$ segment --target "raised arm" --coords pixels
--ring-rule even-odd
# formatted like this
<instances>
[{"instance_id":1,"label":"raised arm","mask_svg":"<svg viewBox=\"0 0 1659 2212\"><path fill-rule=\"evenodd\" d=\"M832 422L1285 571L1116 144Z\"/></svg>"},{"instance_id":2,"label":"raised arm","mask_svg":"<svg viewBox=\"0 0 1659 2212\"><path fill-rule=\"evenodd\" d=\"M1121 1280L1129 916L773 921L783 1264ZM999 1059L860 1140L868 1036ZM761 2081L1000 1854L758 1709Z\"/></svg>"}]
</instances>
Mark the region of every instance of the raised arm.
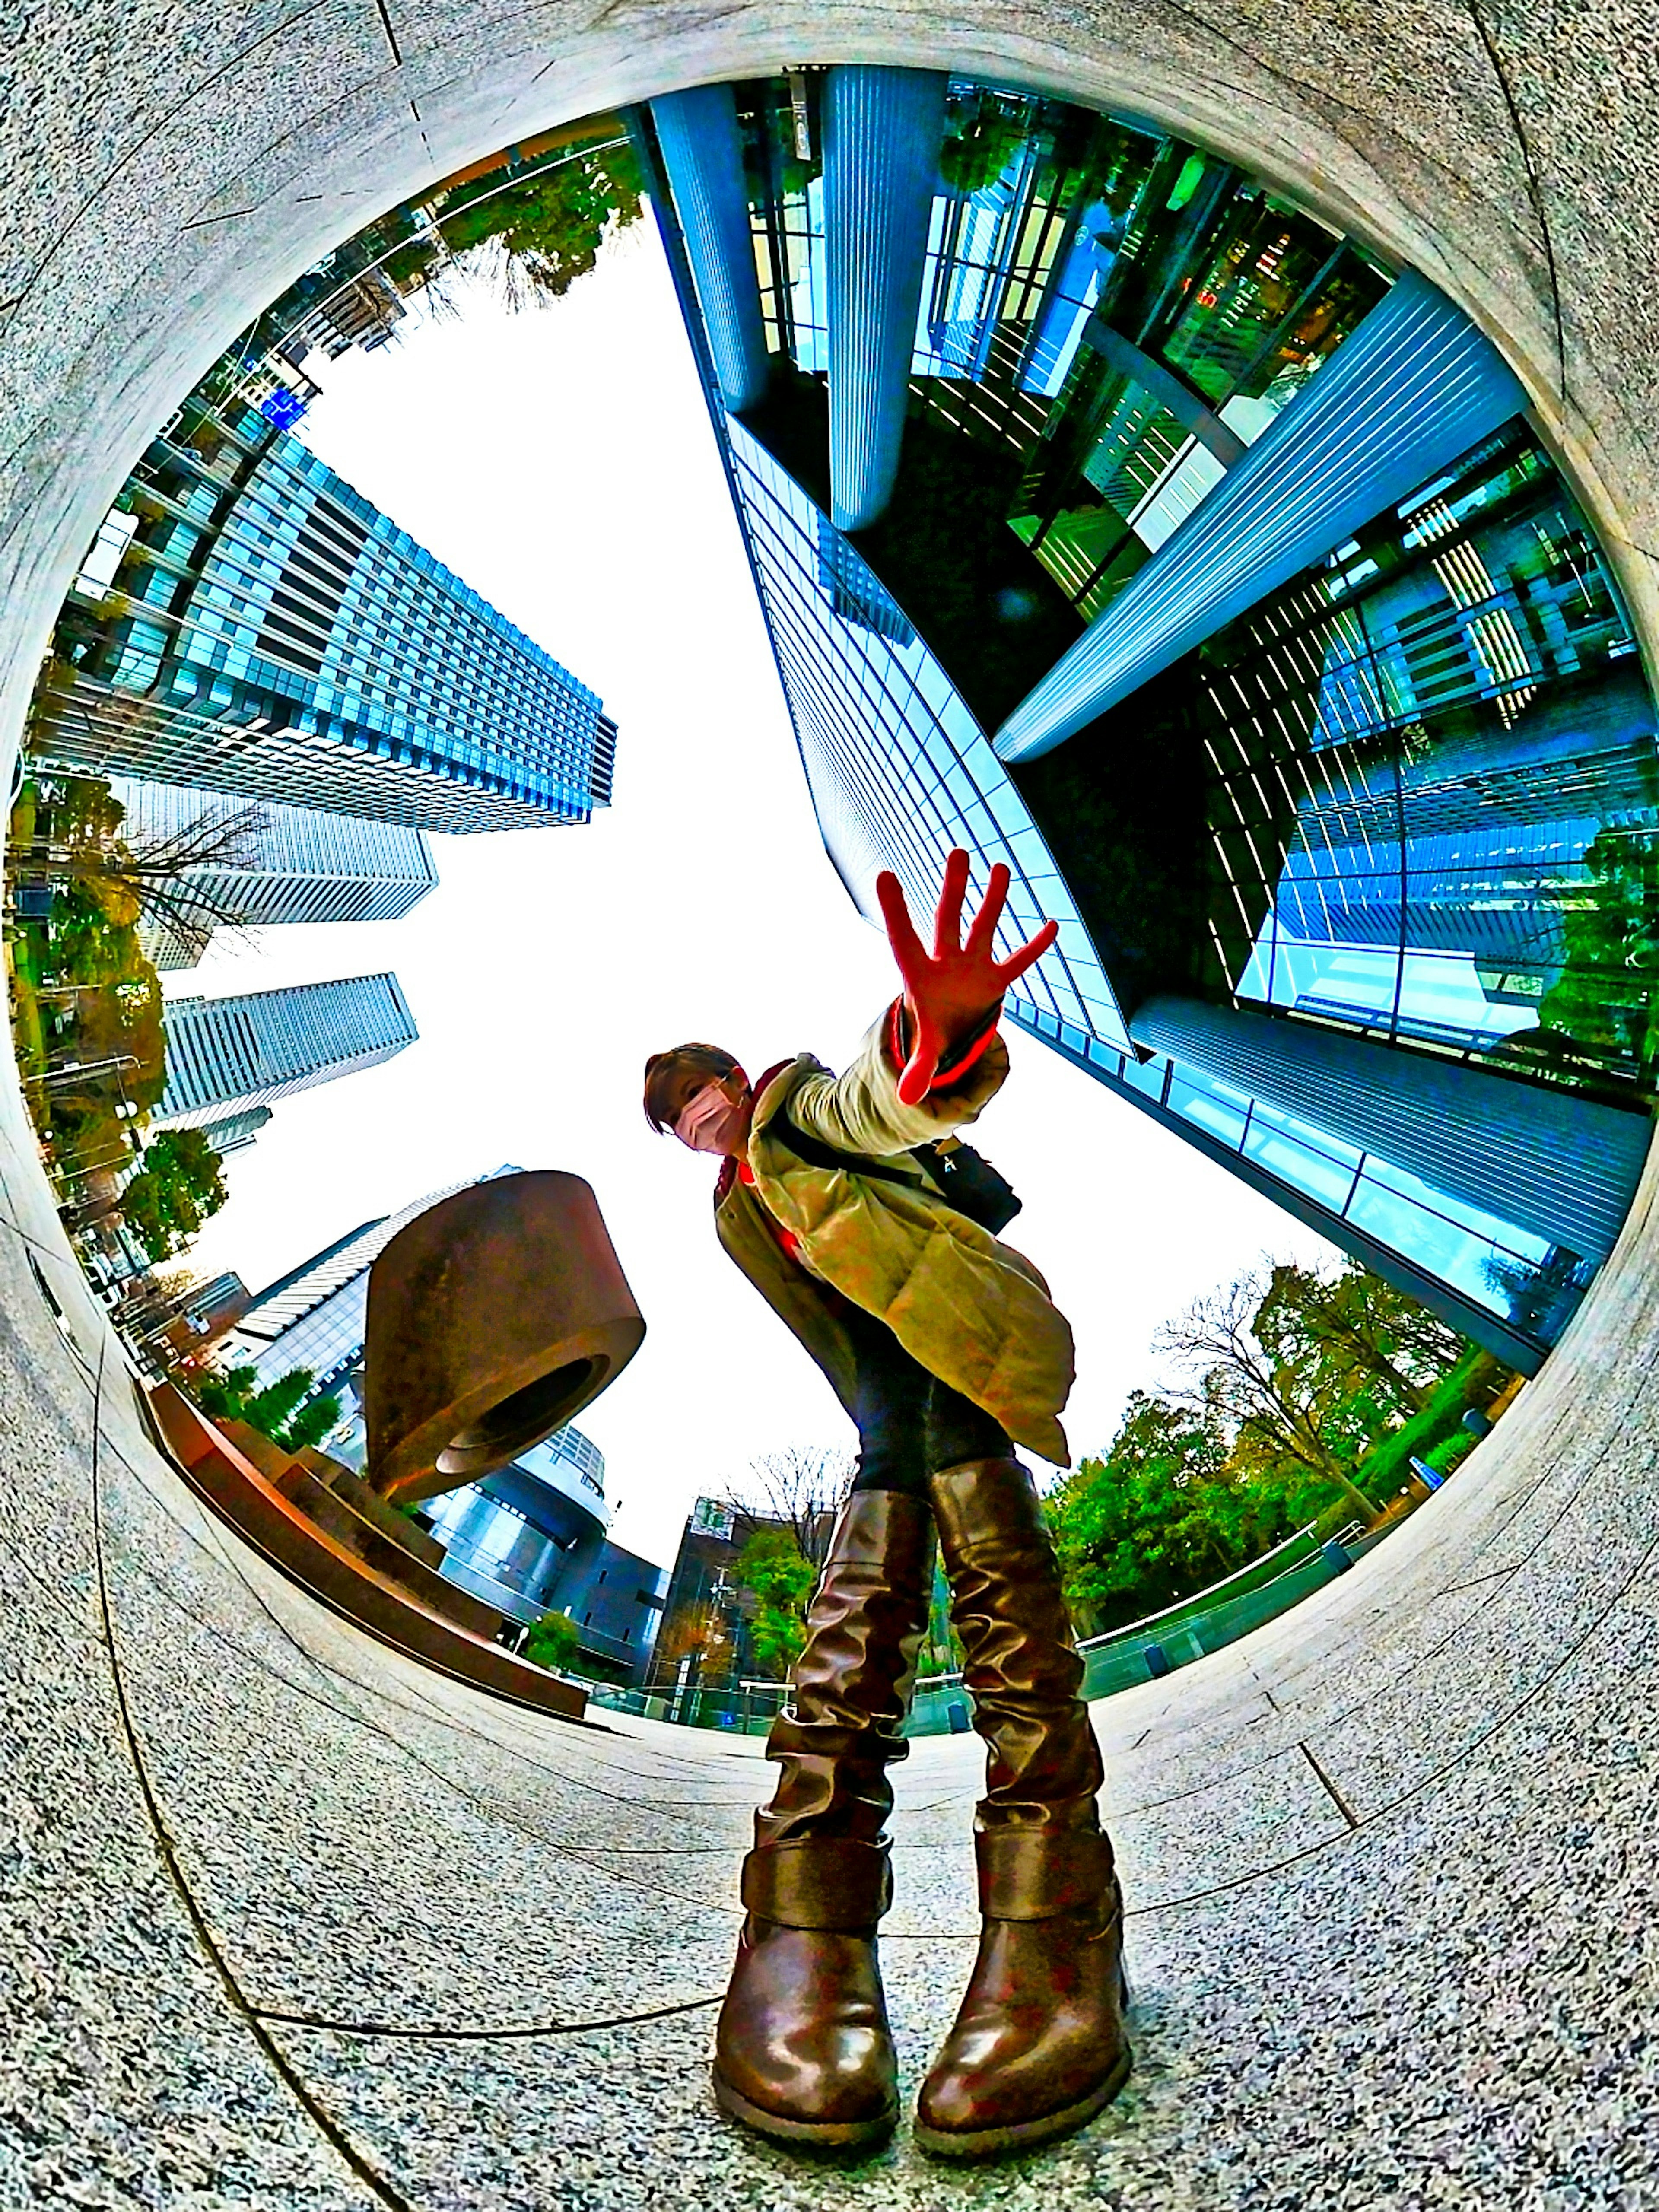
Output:
<instances>
[{"instance_id":1,"label":"raised arm","mask_svg":"<svg viewBox=\"0 0 1659 2212\"><path fill-rule=\"evenodd\" d=\"M893 872L885 870L877 878L877 891L895 958L903 983L909 1048L897 1085L899 1101L912 1107L925 1099L942 1062L948 1062L954 1050L992 1028L1006 990L1036 963L1058 937L1059 923L1047 921L1027 943L1004 962L997 960L993 945L1011 881L1009 868L999 862L993 866L983 904L963 936L963 911L970 866L968 852L956 848L948 857L935 921L933 953L927 952L908 914L902 886Z\"/></svg>"}]
</instances>

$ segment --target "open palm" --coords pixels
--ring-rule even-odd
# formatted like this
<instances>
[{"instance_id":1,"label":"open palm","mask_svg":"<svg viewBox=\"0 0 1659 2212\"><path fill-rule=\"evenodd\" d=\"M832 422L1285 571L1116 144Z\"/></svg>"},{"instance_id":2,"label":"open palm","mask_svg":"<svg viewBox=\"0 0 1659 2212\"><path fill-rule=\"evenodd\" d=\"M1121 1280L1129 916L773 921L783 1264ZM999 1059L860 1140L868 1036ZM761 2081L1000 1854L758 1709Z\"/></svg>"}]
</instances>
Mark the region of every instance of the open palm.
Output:
<instances>
[{"instance_id":1,"label":"open palm","mask_svg":"<svg viewBox=\"0 0 1659 2212\"><path fill-rule=\"evenodd\" d=\"M911 1017L912 1050L899 1079L898 1095L903 1104L915 1105L926 1097L942 1060L954 1045L971 1036L992 1015L1009 986L1034 964L1058 936L1059 923L1048 921L1027 943L1006 960L998 961L993 945L1011 881L1010 870L1000 862L993 866L984 901L963 938L963 908L969 876L969 854L959 847L948 855L936 918L933 951L927 953L909 916L902 885L890 870L877 877L878 895Z\"/></svg>"}]
</instances>

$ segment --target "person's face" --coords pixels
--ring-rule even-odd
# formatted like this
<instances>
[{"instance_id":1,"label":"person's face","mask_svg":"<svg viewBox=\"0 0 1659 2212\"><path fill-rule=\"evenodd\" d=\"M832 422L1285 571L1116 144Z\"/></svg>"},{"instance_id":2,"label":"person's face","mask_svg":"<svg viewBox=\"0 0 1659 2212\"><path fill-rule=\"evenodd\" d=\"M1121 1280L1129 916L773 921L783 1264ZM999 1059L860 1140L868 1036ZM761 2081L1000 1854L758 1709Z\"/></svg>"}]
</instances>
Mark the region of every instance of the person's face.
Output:
<instances>
[{"instance_id":1,"label":"person's face","mask_svg":"<svg viewBox=\"0 0 1659 2212\"><path fill-rule=\"evenodd\" d=\"M731 1123L726 1140L713 1149L730 1156L740 1151L748 1133L749 1109L752 1106L746 1074L738 1067L726 1077L717 1080L702 1073L690 1069L678 1070L669 1087L665 1102L670 1123L679 1135L678 1125L688 1104L712 1085L740 1114L741 1119ZM705 1145L693 1149L711 1149Z\"/></svg>"}]
</instances>

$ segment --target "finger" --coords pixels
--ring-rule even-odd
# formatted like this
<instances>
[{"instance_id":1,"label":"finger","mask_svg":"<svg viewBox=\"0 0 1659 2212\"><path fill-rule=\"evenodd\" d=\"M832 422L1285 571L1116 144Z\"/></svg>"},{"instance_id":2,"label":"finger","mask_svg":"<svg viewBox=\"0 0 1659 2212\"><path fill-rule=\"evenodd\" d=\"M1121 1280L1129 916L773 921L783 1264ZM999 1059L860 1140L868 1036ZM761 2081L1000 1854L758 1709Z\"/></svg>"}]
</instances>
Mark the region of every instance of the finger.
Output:
<instances>
[{"instance_id":1,"label":"finger","mask_svg":"<svg viewBox=\"0 0 1659 2212\"><path fill-rule=\"evenodd\" d=\"M997 863L992 867L985 898L969 933L966 949L970 956L990 957L995 933L1000 920L1011 881L1010 871L1004 863Z\"/></svg>"},{"instance_id":2,"label":"finger","mask_svg":"<svg viewBox=\"0 0 1659 2212\"><path fill-rule=\"evenodd\" d=\"M961 951L960 929L962 909L969 880L970 860L966 850L958 847L952 849L946 860L942 890L937 910L934 947L935 959Z\"/></svg>"},{"instance_id":3,"label":"finger","mask_svg":"<svg viewBox=\"0 0 1659 2212\"><path fill-rule=\"evenodd\" d=\"M925 950L910 919L902 885L893 872L883 870L877 878L876 890L890 946L902 977L907 981L925 972L927 963Z\"/></svg>"},{"instance_id":4,"label":"finger","mask_svg":"<svg viewBox=\"0 0 1659 2212\"><path fill-rule=\"evenodd\" d=\"M1060 925L1055 921L1050 920L1045 923L1028 943L1007 960L999 964L995 971L1000 983L1006 988L1034 965L1056 940Z\"/></svg>"}]
</instances>

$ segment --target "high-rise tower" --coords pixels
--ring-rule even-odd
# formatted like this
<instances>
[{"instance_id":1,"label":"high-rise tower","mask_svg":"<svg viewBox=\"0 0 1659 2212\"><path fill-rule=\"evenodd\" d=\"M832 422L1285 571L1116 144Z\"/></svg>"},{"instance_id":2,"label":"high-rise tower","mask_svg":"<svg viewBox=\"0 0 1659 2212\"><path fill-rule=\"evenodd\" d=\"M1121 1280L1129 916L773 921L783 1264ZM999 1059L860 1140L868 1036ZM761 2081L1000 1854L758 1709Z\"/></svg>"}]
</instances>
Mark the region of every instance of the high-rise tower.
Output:
<instances>
[{"instance_id":1,"label":"high-rise tower","mask_svg":"<svg viewBox=\"0 0 1659 2212\"><path fill-rule=\"evenodd\" d=\"M417 1038L418 1031L394 975L380 974L212 999L196 997L173 1000L165 1008L167 1084L150 1122L153 1127L210 1127L310 1087L386 1061Z\"/></svg>"},{"instance_id":2,"label":"high-rise tower","mask_svg":"<svg viewBox=\"0 0 1659 2212\"><path fill-rule=\"evenodd\" d=\"M433 830L465 832L582 822L610 799L617 732L592 691L297 441L236 392L214 400L198 390L157 434L118 496L67 601L33 714L28 744L41 757L103 773L129 775Z\"/></svg>"},{"instance_id":3,"label":"high-rise tower","mask_svg":"<svg viewBox=\"0 0 1659 2212\"><path fill-rule=\"evenodd\" d=\"M1420 275L1393 273L1228 161L1145 125L966 77L843 64L668 95L635 122L827 849L852 896L873 920L875 875L890 866L925 908L953 843L1012 871L1006 942L1053 915L1059 942L1008 995L1006 1012L1100 1083L1519 1366L1534 1369L1619 1233L1649 1146L1659 1062L1649 948L1659 933L1659 758L1653 706L1607 559L1527 418L1525 393L1492 344Z\"/></svg>"},{"instance_id":4,"label":"high-rise tower","mask_svg":"<svg viewBox=\"0 0 1659 2212\"><path fill-rule=\"evenodd\" d=\"M436 884L436 870L423 832L402 826L275 803L255 805L230 795L126 778L114 778L111 788L125 810L121 836L134 850L150 853L194 849L212 854L183 866L170 889L173 911L163 924L145 927L146 949L159 970L185 969L199 960L216 924L257 926L399 919Z\"/></svg>"}]
</instances>

